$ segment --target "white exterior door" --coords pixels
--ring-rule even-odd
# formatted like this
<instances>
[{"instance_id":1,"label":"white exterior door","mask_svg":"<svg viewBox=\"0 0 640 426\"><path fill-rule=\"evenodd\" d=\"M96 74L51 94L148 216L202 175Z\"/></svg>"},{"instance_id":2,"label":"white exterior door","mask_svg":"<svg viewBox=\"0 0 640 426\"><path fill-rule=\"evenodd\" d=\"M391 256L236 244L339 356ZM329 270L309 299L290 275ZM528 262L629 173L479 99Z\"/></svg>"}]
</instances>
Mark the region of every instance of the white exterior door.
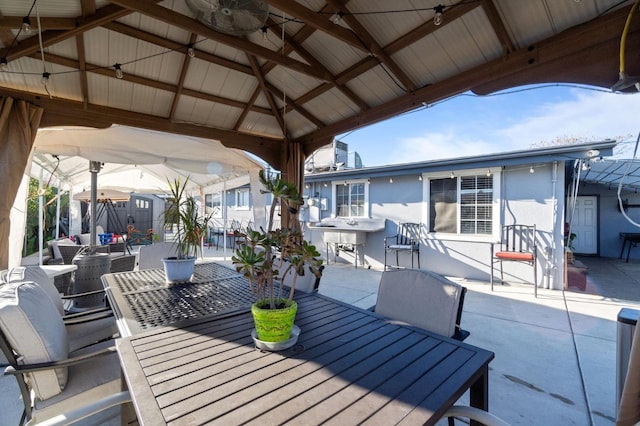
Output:
<instances>
[{"instance_id":1,"label":"white exterior door","mask_svg":"<svg viewBox=\"0 0 640 426\"><path fill-rule=\"evenodd\" d=\"M575 211L573 215L573 221L571 231L577 235L573 242L574 252L580 254L597 254L598 248L597 244L598 232L597 226L598 198L595 196L578 196L576 200Z\"/></svg>"}]
</instances>

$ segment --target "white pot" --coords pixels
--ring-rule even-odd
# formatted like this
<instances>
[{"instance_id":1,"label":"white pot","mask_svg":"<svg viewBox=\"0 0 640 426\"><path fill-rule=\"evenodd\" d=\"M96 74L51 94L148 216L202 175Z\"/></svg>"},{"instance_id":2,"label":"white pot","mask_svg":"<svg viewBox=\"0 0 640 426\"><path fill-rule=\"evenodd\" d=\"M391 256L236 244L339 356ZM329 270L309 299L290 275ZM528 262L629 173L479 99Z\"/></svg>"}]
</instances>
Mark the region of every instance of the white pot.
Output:
<instances>
[{"instance_id":1,"label":"white pot","mask_svg":"<svg viewBox=\"0 0 640 426\"><path fill-rule=\"evenodd\" d=\"M295 288L296 290L308 293L317 290L316 285L317 280L319 286L319 280L313 273L306 269L304 276L297 276ZM291 287L295 273L295 272L292 268L282 279L284 285ZM286 269L284 264L281 269Z\"/></svg>"},{"instance_id":2,"label":"white pot","mask_svg":"<svg viewBox=\"0 0 640 426\"><path fill-rule=\"evenodd\" d=\"M162 261L164 265L165 275L167 283L176 283L189 282L193 274L196 257L189 257L182 259L175 258L163 258Z\"/></svg>"}]
</instances>

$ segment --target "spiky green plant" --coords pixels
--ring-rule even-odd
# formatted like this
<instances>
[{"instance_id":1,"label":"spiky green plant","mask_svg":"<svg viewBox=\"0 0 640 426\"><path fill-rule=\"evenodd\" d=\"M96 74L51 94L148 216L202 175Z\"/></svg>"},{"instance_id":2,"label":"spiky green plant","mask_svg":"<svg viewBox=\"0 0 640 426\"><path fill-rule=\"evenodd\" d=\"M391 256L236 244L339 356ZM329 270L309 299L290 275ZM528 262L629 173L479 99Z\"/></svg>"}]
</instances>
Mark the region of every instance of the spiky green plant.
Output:
<instances>
[{"instance_id":1,"label":"spiky green plant","mask_svg":"<svg viewBox=\"0 0 640 426\"><path fill-rule=\"evenodd\" d=\"M188 194L186 190L189 178L186 178L183 183L179 177L172 181L168 181L170 191L170 195L164 213L164 226L165 230L173 230L176 234L176 258L182 259L192 256L197 257L199 251L201 247L202 238L206 235L208 224L213 214L206 214L202 213L194 197Z\"/></svg>"}]
</instances>

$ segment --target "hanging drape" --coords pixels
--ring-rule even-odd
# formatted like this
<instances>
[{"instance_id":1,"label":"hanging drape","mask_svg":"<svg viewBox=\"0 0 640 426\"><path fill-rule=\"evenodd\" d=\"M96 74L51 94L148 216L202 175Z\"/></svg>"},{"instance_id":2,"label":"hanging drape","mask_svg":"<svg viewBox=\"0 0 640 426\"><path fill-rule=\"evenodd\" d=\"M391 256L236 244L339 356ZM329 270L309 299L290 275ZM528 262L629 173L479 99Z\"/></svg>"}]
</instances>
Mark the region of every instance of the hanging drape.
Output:
<instances>
[{"instance_id":1,"label":"hanging drape","mask_svg":"<svg viewBox=\"0 0 640 426\"><path fill-rule=\"evenodd\" d=\"M288 142L286 145L285 167L283 169L283 179L288 182L294 183L302 195L302 190L304 182L304 164L305 156L301 144ZM293 229L298 229L300 225L298 221L299 214L296 214L294 218L286 209L282 209L282 223L287 225Z\"/></svg>"},{"instance_id":2,"label":"hanging drape","mask_svg":"<svg viewBox=\"0 0 640 426\"><path fill-rule=\"evenodd\" d=\"M30 154L43 113L43 109L32 105L22 100L6 97L0 99L0 170L3 170L0 174L0 213L0 269L5 269L9 267L9 258L11 243L9 236L11 227L10 214L13 205L24 173L29 163ZM18 246L19 251L22 242Z\"/></svg>"}]
</instances>

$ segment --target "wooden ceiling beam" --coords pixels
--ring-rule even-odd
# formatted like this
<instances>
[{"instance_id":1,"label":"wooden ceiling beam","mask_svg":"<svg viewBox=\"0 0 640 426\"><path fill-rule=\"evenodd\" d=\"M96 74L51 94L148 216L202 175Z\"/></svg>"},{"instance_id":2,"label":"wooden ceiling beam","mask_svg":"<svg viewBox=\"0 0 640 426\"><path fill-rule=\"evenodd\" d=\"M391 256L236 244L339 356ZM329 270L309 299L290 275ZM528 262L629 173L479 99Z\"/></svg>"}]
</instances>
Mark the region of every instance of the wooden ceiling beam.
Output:
<instances>
[{"instance_id":1,"label":"wooden ceiling beam","mask_svg":"<svg viewBox=\"0 0 640 426\"><path fill-rule=\"evenodd\" d=\"M243 109L246 106L244 102L186 88L183 87L181 91L183 95L190 96L195 98ZM161 81L138 76L125 70L123 80L149 87L174 93L177 92L178 86L173 84L161 82ZM45 60L52 63L78 69L80 73L80 64L76 60L56 55L45 53ZM105 76L111 78L115 78L114 70L110 67L103 67L93 64L85 64L85 69L89 72ZM252 111L265 114L272 114L269 109L253 106ZM36 59L41 59L39 54L28 55Z\"/></svg>"},{"instance_id":2,"label":"wooden ceiling beam","mask_svg":"<svg viewBox=\"0 0 640 426\"><path fill-rule=\"evenodd\" d=\"M254 75L258 82L258 84L270 107L272 112L273 117L275 118L278 123L282 132L284 138L287 138L285 122L284 121L283 116L279 111L276 103L272 95L269 91L266 86L266 82L263 76L258 63L255 57L251 55L247 55L250 64L254 72Z\"/></svg>"},{"instance_id":3,"label":"wooden ceiling beam","mask_svg":"<svg viewBox=\"0 0 640 426\"><path fill-rule=\"evenodd\" d=\"M112 3L140 13L171 25L197 34L201 36L245 52L277 63L282 66L323 81L327 80L329 76L309 65L291 58L249 41L241 38L219 32L187 16L161 6L156 5L154 0L112 0Z\"/></svg>"},{"instance_id":4,"label":"wooden ceiling beam","mask_svg":"<svg viewBox=\"0 0 640 426\"><path fill-rule=\"evenodd\" d=\"M42 44L45 48L57 43L64 41L77 35L132 13L131 11L115 5L111 4L97 10L95 14L86 18L80 18L76 20L76 26L72 29L64 31L62 30L49 30L42 33ZM27 56L40 50L39 38L37 34L24 40L10 49L6 48L1 51L0 56L6 57L8 61L12 61L24 56Z\"/></svg>"},{"instance_id":5,"label":"wooden ceiling beam","mask_svg":"<svg viewBox=\"0 0 640 426\"><path fill-rule=\"evenodd\" d=\"M43 31L48 30L69 30L75 28L77 22L75 18L41 17L39 21ZM12 16L0 16L0 29L19 30L22 26L24 17ZM30 18L32 30L37 32L38 26L38 21L32 17Z\"/></svg>"},{"instance_id":6,"label":"wooden ceiling beam","mask_svg":"<svg viewBox=\"0 0 640 426\"><path fill-rule=\"evenodd\" d=\"M575 27L530 47L521 49L505 58L499 58L488 63L465 71L373 108L366 112L350 117L317 130L295 140L305 145L305 151L316 149L320 147L319 143L334 135L378 122L382 120L419 107L425 102L432 102L444 99L469 90L486 93L513 86L539 82L543 78L547 81L554 81L558 78L563 78L567 81L580 81L590 79L586 84L597 84L603 87L610 87L617 81L617 52L610 47L616 44L630 8L626 7L579 26ZM579 78L587 61L596 62L599 67L608 66L611 70L611 79L590 75L584 79ZM629 71L640 75L640 59L636 57L630 65ZM635 45L640 45L640 30L636 30L628 35ZM598 60L590 56L592 51L598 52ZM604 54L608 48L609 54Z\"/></svg>"},{"instance_id":7,"label":"wooden ceiling beam","mask_svg":"<svg viewBox=\"0 0 640 426\"><path fill-rule=\"evenodd\" d=\"M180 98L184 88L184 84L188 70L191 58L187 51L187 55L184 55L184 60L181 69L179 78L177 83L173 101L170 109L169 118L173 121L175 117L175 112L177 108ZM198 35L191 33L189 43L192 44L196 41Z\"/></svg>"},{"instance_id":8,"label":"wooden ceiling beam","mask_svg":"<svg viewBox=\"0 0 640 426\"><path fill-rule=\"evenodd\" d=\"M85 51L84 38L84 34L81 33L76 36L76 48L78 56L78 67L80 71L78 76L80 84L84 108L86 109L89 101L88 84L86 69Z\"/></svg>"},{"instance_id":9,"label":"wooden ceiling beam","mask_svg":"<svg viewBox=\"0 0 640 426\"><path fill-rule=\"evenodd\" d=\"M339 25L333 24L330 20L330 14L326 13L318 13L296 2L289 0L267 0L268 3L289 15L302 20L305 24L323 32L349 45L365 52L369 53L368 47L364 45L362 41L351 31Z\"/></svg>"},{"instance_id":10,"label":"wooden ceiling beam","mask_svg":"<svg viewBox=\"0 0 640 426\"><path fill-rule=\"evenodd\" d=\"M343 18L359 39L366 47L371 55L378 59L395 77L402 86L403 84L405 91L414 91L417 87L416 85L404 71L380 46L366 29L348 9L344 1L340 0L327 0L328 4L346 13Z\"/></svg>"},{"instance_id":11,"label":"wooden ceiling beam","mask_svg":"<svg viewBox=\"0 0 640 426\"><path fill-rule=\"evenodd\" d=\"M239 149L253 153L274 166L280 164L281 139L267 137L229 130L225 130L186 123L172 122L164 117L160 117L91 104L86 109L82 102L52 98L35 93L19 91L0 87L0 96L12 97L16 99L22 99L45 109L40 127L63 126L75 125L102 128L108 127L113 124L117 124L182 135L218 140L227 147Z\"/></svg>"},{"instance_id":12,"label":"wooden ceiling beam","mask_svg":"<svg viewBox=\"0 0 640 426\"><path fill-rule=\"evenodd\" d=\"M118 22L111 22L102 26L112 31L162 47L170 50L187 52L187 46L176 42L126 25ZM211 63L249 75L253 75L252 69L249 66L197 49L197 45L194 45L194 49L197 59Z\"/></svg>"},{"instance_id":13,"label":"wooden ceiling beam","mask_svg":"<svg viewBox=\"0 0 640 426\"><path fill-rule=\"evenodd\" d=\"M503 50L503 54L507 54L516 51L516 46L510 36L494 2L494 0L482 0L482 6L487 16L492 27L501 43Z\"/></svg>"}]
</instances>

